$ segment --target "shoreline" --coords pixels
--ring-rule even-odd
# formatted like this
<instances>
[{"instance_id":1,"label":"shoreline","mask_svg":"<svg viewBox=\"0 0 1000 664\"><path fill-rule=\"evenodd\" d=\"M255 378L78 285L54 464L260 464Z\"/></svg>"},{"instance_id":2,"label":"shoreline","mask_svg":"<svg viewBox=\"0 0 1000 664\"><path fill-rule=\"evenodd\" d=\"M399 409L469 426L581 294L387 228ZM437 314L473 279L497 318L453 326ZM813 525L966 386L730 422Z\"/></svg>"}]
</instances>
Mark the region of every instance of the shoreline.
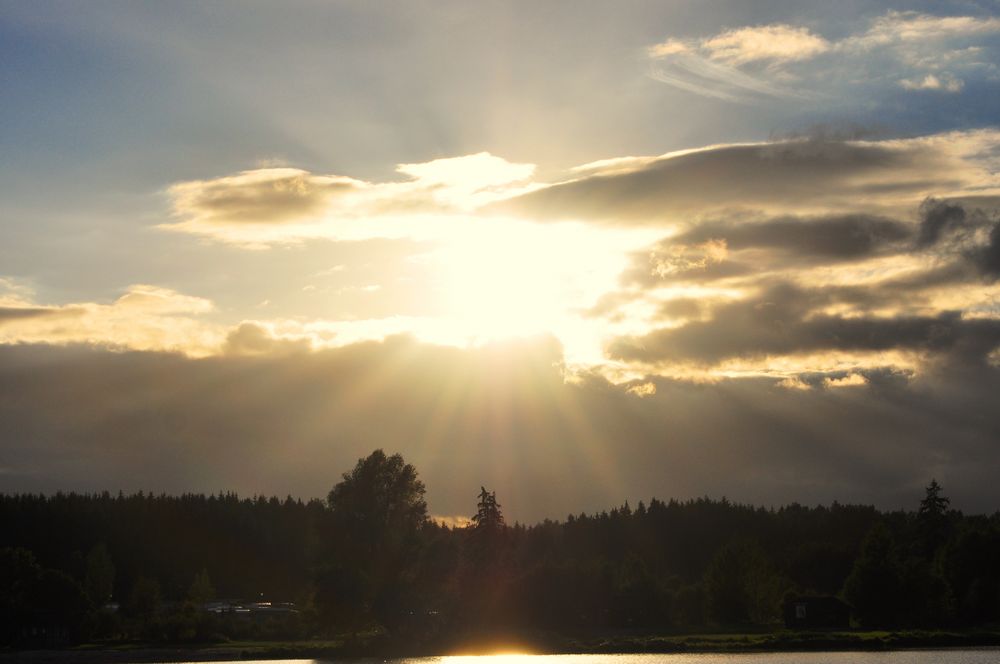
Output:
<instances>
[{"instance_id":1,"label":"shoreline","mask_svg":"<svg viewBox=\"0 0 1000 664\"><path fill-rule=\"evenodd\" d=\"M0 651L0 663L17 662L40 664L62 662L131 664L305 659L346 660L488 654L513 651L537 654L716 654L811 652L873 652L986 648L1000 648L1000 631L813 632L728 633L680 635L601 635L593 638L567 637L552 635L469 641L444 644L404 644L380 641L353 644L331 641L267 642L243 642L177 646L164 644L91 644L62 649L45 649Z\"/></svg>"}]
</instances>

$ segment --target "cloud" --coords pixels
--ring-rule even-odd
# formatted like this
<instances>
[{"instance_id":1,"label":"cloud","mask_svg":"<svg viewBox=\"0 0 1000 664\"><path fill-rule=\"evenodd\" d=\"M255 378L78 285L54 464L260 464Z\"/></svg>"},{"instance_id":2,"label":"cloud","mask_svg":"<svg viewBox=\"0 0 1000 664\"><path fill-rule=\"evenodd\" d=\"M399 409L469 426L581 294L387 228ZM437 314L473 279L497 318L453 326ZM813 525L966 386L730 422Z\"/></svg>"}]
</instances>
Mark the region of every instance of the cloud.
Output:
<instances>
[{"instance_id":1,"label":"cloud","mask_svg":"<svg viewBox=\"0 0 1000 664\"><path fill-rule=\"evenodd\" d=\"M884 79L891 76L900 90L933 90L959 94L965 86L964 77L989 82L992 65L986 50L996 48L995 36L1000 34L1000 19L994 17L958 16L937 16L913 12L888 11L840 40L831 41L805 27L781 23L728 29L713 36L696 39L670 38L647 49L651 78L690 92L735 102L751 102L769 98L822 99L827 106L867 86L884 87ZM839 89L844 94L830 94Z\"/></svg>"},{"instance_id":2,"label":"cloud","mask_svg":"<svg viewBox=\"0 0 1000 664\"><path fill-rule=\"evenodd\" d=\"M728 253L726 241L708 238L703 243L691 246L680 243L671 243L657 252L650 252L651 273L661 278L671 277L675 275L703 271L708 267L724 262Z\"/></svg>"},{"instance_id":3,"label":"cloud","mask_svg":"<svg viewBox=\"0 0 1000 664\"><path fill-rule=\"evenodd\" d=\"M1000 142L1000 136L993 130L959 132L909 139L874 141L852 141L799 139L747 145L726 145L663 155L655 158L631 158L626 169L621 162L612 163L608 172L592 167L576 179L543 187L493 205L496 210L539 220L583 219L612 224L676 224L741 210L781 214L901 213L910 210L928 195L953 196L972 190L984 193L995 190L1000 182L990 155Z\"/></svg>"},{"instance_id":4,"label":"cloud","mask_svg":"<svg viewBox=\"0 0 1000 664\"><path fill-rule=\"evenodd\" d=\"M745 73L735 66L719 63L690 52L684 52L670 56L669 61L655 61L651 67L648 75L655 80L685 90L705 96L733 102L743 101L756 96L801 99L809 98L813 95L790 88L784 85Z\"/></svg>"},{"instance_id":5,"label":"cloud","mask_svg":"<svg viewBox=\"0 0 1000 664\"><path fill-rule=\"evenodd\" d=\"M837 137L817 136L750 144L721 145L654 156L638 156L600 160L570 169L571 179L549 183L533 180L533 165L515 164L486 153L397 167L408 181L375 183L342 176L315 175L296 169L262 169L213 179L179 183L170 189L176 221L160 227L254 248L321 238L342 240L401 237L444 243L495 222L498 214L538 221L599 221L609 224L668 226L721 214L752 213L760 216L849 214L892 215L911 208L926 196L953 197L972 192L983 197L1000 189L1000 178L991 153L999 142L996 131L980 130L894 140L843 140Z\"/></svg>"},{"instance_id":6,"label":"cloud","mask_svg":"<svg viewBox=\"0 0 1000 664\"><path fill-rule=\"evenodd\" d=\"M640 380L645 372L710 380L739 373L787 376L808 370L870 370L877 365L917 371L938 356L973 348L1000 316L996 278L1000 264L995 216L979 207L997 202L997 132L987 130L872 142L823 137L710 147L653 157L637 156L596 161L571 171L571 180L545 185L528 179L532 170L482 153L470 161L443 160L399 167L411 181L384 184L382 208L400 208L389 189L404 184L451 210L448 196L479 196L471 210L456 213L432 250L415 262L406 284L381 266L326 274L334 283L316 282L315 266L294 294L305 299L322 292L362 302L359 289L378 285L378 305L330 319L319 314L290 316L284 307L271 307L269 317L247 317L201 297L151 285L132 285L116 301L49 304L13 289L0 300L0 343L94 344L117 349L169 351L190 355L260 358L307 353L400 334L457 347L478 346L493 339L547 332L558 334L573 372L594 371L617 382ZM773 308L758 299L772 293L778 283L792 290L773 297L806 304L780 316L781 334L758 318ZM206 196L207 210L231 211L225 200L270 200L274 183L238 196ZM275 223L226 221L244 228L282 233L300 222L283 218ZM303 196L340 196L297 174ZM400 310L398 303L416 291L428 304ZM400 224L420 227L429 217L397 214ZM362 227L385 219L377 216L355 220ZM220 177L222 190L239 185ZM752 334L735 334L745 321ZM885 340L900 334L898 345Z\"/></svg>"},{"instance_id":7,"label":"cloud","mask_svg":"<svg viewBox=\"0 0 1000 664\"><path fill-rule=\"evenodd\" d=\"M890 218L859 214L810 217L742 218L738 215L728 219L703 221L633 254L621 278L622 284L653 288L670 284L707 284L718 281L748 279L752 282L774 274L790 275L802 270L806 271L909 253L913 247L915 224Z\"/></svg>"},{"instance_id":8,"label":"cloud","mask_svg":"<svg viewBox=\"0 0 1000 664\"><path fill-rule=\"evenodd\" d=\"M830 49L830 43L822 37L814 34L804 27L797 27L784 24L774 24L729 30L703 41L701 46L709 52L712 59L736 65L762 60L781 62L809 59Z\"/></svg>"},{"instance_id":9,"label":"cloud","mask_svg":"<svg viewBox=\"0 0 1000 664\"><path fill-rule=\"evenodd\" d=\"M677 39L669 39L661 43L648 47L647 52L650 58L658 58L692 52L692 47L684 41Z\"/></svg>"},{"instance_id":10,"label":"cloud","mask_svg":"<svg viewBox=\"0 0 1000 664\"><path fill-rule=\"evenodd\" d=\"M110 303L80 302L58 305L39 305L21 295L0 295L0 344L91 344L115 348L174 351L201 356L213 352L221 340L221 327L203 320L201 316L213 311L213 304L207 299L183 294L167 288L138 284L128 287L122 295ZM16 306L5 306L6 301Z\"/></svg>"},{"instance_id":11,"label":"cloud","mask_svg":"<svg viewBox=\"0 0 1000 664\"><path fill-rule=\"evenodd\" d=\"M928 199L920 207L920 230L917 240L918 249L930 250L945 255L958 255L968 264L974 267L980 275L991 281L1000 275L1000 223L995 202L987 209L972 206L959 200L946 200ZM956 264L952 269L954 275L961 278L960 265Z\"/></svg>"},{"instance_id":12,"label":"cloud","mask_svg":"<svg viewBox=\"0 0 1000 664\"><path fill-rule=\"evenodd\" d=\"M862 214L854 214L812 218L785 217L760 221L733 222L729 221L705 222L688 231L671 238L667 243L686 245L705 242L713 239L724 241L728 249L734 251L755 248L767 248L812 260L820 259L851 260L870 257L880 252L904 246L904 242L911 238L913 225L893 219Z\"/></svg>"},{"instance_id":13,"label":"cloud","mask_svg":"<svg viewBox=\"0 0 1000 664\"><path fill-rule=\"evenodd\" d=\"M763 285L757 294L716 305L707 319L690 321L678 327L663 328L641 336L617 338L609 347L609 354L618 360L651 364L685 364L717 365L728 359L763 360L767 358L837 352L868 354L887 352L913 353L925 359L932 355L960 353L967 361L981 361L1000 344L1000 316L985 318L966 318L958 311L944 311L931 315L894 314L873 316L868 310L877 302L891 306L905 294L879 283L872 290L838 287L803 288L791 283L780 281ZM826 313L829 306L837 304L861 306L852 312L841 314Z\"/></svg>"},{"instance_id":14,"label":"cloud","mask_svg":"<svg viewBox=\"0 0 1000 664\"><path fill-rule=\"evenodd\" d=\"M830 49L829 42L805 28L781 24L736 28L699 41L671 39L649 47L647 53L652 62L650 76L656 80L695 93L730 101L741 101L751 96L801 98L813 96L757 74L744 71L740 66L755 63L764 63L769 66L811 58Z\"/></svg>"},{"instance_id":15,"label":"cloud","mask_svg":"<svg viewBox=\"0 0 1000 664\"><path fill-rule=\"evenodd\" d=\"M1000 277L1000 221L994 223L989 232L988 241L984 246L972 248L968 251L968 255L979 269L982 273L993 279Z\"/></svg>"},{"instance_id":16,"label":"cloud","mask_svg":"<svg viewBox=\"0 0 1000 664\"><path fill-rule=\"evenodd\" d=\"M347 198L365 189L365 183L350 178L316 175L295 168L262 168L210 180L191 181L175 184L169 190L175 213L179 216L205 225L252 224L258 223L277 224L316 216L335 198Z\"/></svg>"},{"instance_id":17,"label":"cloud","mask_svg":"<svg viewBox=\"0 0 1000 664\"><path fill-rule=\"evenodd\" d=\"M828 377L824 379L827 386L836 388L845 387L854 387L866 385L868 381L863 374L857 373L852 373L839 377Z\"/></svg>"},{"instance_id":18,"label":"cloud","mask_svg":"<svg viewBox=\"0 0 1000 664\"><path fill-rule=\"evenodd\" d=\"M957 231L965 230L970 219L964 206L960 204L930 198L921 203L919 234L917 238L917 246L921 248L929 247L937 243L947 234L952 234Z\"/></svg>"},{"instance_id":19,"label":"cloud","mask_svg":"<svg viewBox=\"0 0 1000 664\"><path fill-rule=\"evenodd\" d=\"M1000 17L952 16L938 16L920 13L915 11L889 11L884 15L873 20L869 28L864 33L845 39L844 47L857 48L872 48L891 44L922 43L1000 33Z\"/></svg>"},{"instance_id":20,"label":"cloud","mask_svg":"<svg viewBox=\"0 0 1000 664\"><path fill-rule=\"evenodd\" d=\"M394 314L378 317L356 317L324 318L319 316L277 317L226 322L208 314L218 313L213 303L207 299L152 285L133 285L111 302L79 302L42 306L29 297L0 294L0 345L48 344L53 345L81 344L121 351L165 351L191 356L271 357L298 354L400 335L410 335L421 340L461 347L481 345L489 339L480 321L428 315L422 316ZM376 287L366 286L349 290L374 291Z\"/></svg>"},{"instance_id":21,"label":"cloud","mask_svg":"<svg viewBox=\"0 0 1000 664\"><path fill-rule=\"evenodd\" d=\"M15 307L0 307L0 326L6 322L27 320L51 317L66 317L76 315L80 312L75 309L34 307L27 306L19 306Z\"/></svg>"},{"instance_id":22,"label":"cloud","mask_svg":"<svg viewBox=\"0 0 1000 664\"><path fill-rule=\"evenodd\" d=\"M321 175L294 168L263 168L211 179L180 182L167 189L176 221L161 228L205 236L216 240L258 248L312 238L358 239L419 234L419 229L401 227L398 220L434 216L440 217L463 213L489 202L523 191L535 168L532 164L515 164L484 152L416 164L399 164L396 170L408 179L396 182L372 182L339 175Z\"/></svg>"},{"instance_id":23,"label":"cloud","mask_svg":"<svg viewBox=\"0 0 1000 664\"><path fill-rule=\"evenodd\" d=\"M626 392L640 398L650 397L656 394L656 387L655 383L647 381L645 382L634 384L626 388Z\"/></svg>"},{"instance_id":24,"label":"cloud","mask_svg":"<svg viewBox=\"0 0 1000 664\"><path fill-rule=\"evenodd\" d=\"M988 366L970 367L960 374L943 367L916 376L878 370L801 375L802 389L786 389L779 378L721 378L709 383L652 376L615 386L596 374L565 382L558 345L543 339L465 351L396 338L305 354L193 358L158 352L116 352L71 346L0 346L0 445L7 491L111 490L167 492L236 490L244 494L322 496L357 459L378 447L403 454L427 482L429 507L437 515L472 515L480 484L496 490L510 520L533 521L655 496L684 498L708 495L765 504L851 500L892 508L915 505L929 476L942 480L959 509L992 511L1000 497L993 473L1000 422L992 401L1000 386L1000 372Z\"/></svg>"},{"instance_id":25,"label":"cloud","mask_svg":"<svg viewBox=\"0 0 1000 664\"><path fill-rule=\"evenodd\" d=\"M431 518L438 525L454 529L461 529L471 526L473 522L471 517L466 515L432 515Z\"/></svg>"},{"instance_id":26,"label":"cloud","mask_svg":"<svg viewBox=\"0 0 1000 664\"><path fill-rule=\"evenodd\" d=\"M912 90L929 90L944 91L952 93L960 92L964 86L964 81L948 76L939 77L933 74L927 74L924 78L919 80L903 79L899 80L899 85L905 89Z\"/></svg>"},{"instance_id":27,"label":"cloud","mask_svg":"<svg viewBox=\"0 0 1000 664\"><path fill-rule=\"evenodd\" d=\"M946 352L963 345L973 348L983 357L1000 345L1000 321L962 320L957 314L944 314L933 317L856 318L819 315L804 320L784 310L774 301L743 302L718 311L710 322L689 323L679 328L656 331L639 338L618 339L609 350L616 359L649 363L676 362L716 363L729 358L754 359L831 351L874 352L889 351Z\"/></svg>"},{"instance_id":28,"label":"cloud","mask_svg":"<svg viewBox=\"0 0 1000 664\"><path fill-rule=\"evenodd\" d=\"M607 355L629 367L672 375L789 374L814 368L868 370L880 365L917 372L944 358L961 358L961 363L981 364L1000 347L1000 291L1000 222L983 210L952 200L927 199L919 206L914 223L864 215L704 222L635 253L620 280L620 290L606 293L591 313L626 331L608 340ZM632 317L630 329L618 323L624 317Z\"/></svg>"},{"instance_id":29,"label":"cloud","mask_svg":"<svg viewBox=\"0 0 1000 664\"><path fill-rule=\"evenodd\" d=\"M227 334L222 351L224 355L249 356L270 356L306 352L312 349L309 337L289 338L279 337L259 323L243 322Z\"/></svg>"}]
</instances>

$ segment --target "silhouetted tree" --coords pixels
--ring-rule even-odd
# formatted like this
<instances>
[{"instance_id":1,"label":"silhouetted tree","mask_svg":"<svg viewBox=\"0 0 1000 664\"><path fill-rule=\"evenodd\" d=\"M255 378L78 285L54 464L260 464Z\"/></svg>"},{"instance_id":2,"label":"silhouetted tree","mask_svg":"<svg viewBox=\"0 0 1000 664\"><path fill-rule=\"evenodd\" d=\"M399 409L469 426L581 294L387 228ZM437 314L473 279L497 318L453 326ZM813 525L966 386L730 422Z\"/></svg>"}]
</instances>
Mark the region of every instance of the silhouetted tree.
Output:
<instances>
[{"instance_id":1,"label":"silhouetted tree","mask_svg":"<svg viewBox=\"0 0 1000 664\"><path fill-rule=\"evenodd\" d=\"M937 551L947 540L950 534L950 524L948 518L948 508L951 500L942 495L943 488L933 478L925 490L925 497L921 500L917 514L917 541L918 553L926 559L931 560Z\"/></svg>"},{"instance_id":2,"label":"silhouetted tree","mask_svg":"<svg viewBox=\"0 0 1000 664\"><path fill-rule=\"evenodd\" d=\"M149 638L191 641L222 634L232 638L298 638L330 629L353 630L380 624L406 640L478 629L482 635L527 627L579 635L622 627L701 627L710 615L716 624L767 623L773 619L775 600L790 583L804 594L834 594L839 588L854 606L855 617L866 626L983 626L1000 621L1000 516L965 516L952 509L936 481L910 512L879 513L874 507L841 505L763 509L722 500L652 500L530 526L506 526L496 494L481 487L469 528L453 529L428 523L421 482L402 458L377 452L361 460L330 493L328 501L218 495L0 494L0 640L8 644L54 616L60 596L74 606L73 579L78 579L94 605L111 592L125 599L119 612L92 610L80 633L99 638ZM221 596L297 600L302 611L286 621L246 621L203 613L191 598L205 598L207 586L216 586ZM210 583L192 583L204 568L213 571ZM60 570L72 577L54 577L44 571ZM50 588L41 593L43 574Z\"/></svg>"},{"instance_id":3,"label":"silhouetted tree","mask_svg":"<svg viewBox=\"0 0 1000 664\"><path fill-rule=\"evenodd\" d=\"M942 495L942 488L936 480L932 479L930 483L925 490L925 498L921 501L917 515L921 518L939 518L945 515L950 504L950 499Z\"/></svg>"},{"instance_id":4,"label":"silhouetted tree","mask_svg":"<svg viewBox=\"0 0 1000 664\"><path fill-rule=\"evenodd\" d=\"M472 523L470 530L471 553L474 563L481 567L494 565L501 558L506 525L495 492L489 492L482 486L477 505L477 512L472 518Z\"/></svg>"},{"instance_id":5,"label":"silhouetted tree","mask_svg":"<svg viewBox=\"0 0 1000 664\"><path fill-rule=\"evenodd\" d=\"M122 607L126 615L148 628L153 625L154 620L158 617L162 607L162 597L160 584L157 580L149 577L139 576L135 582L124 606Z\"/></svg>"},{"instance_id":6,"label":"silhouetted tree","mask_svg":"<svg viewBox=\"0 0 1000 664\"><path fill-rule=\"evenodd\" d=\"M618 626L627 627L648 627L664 626L669 623L670 601L660 584L643 560L634 554L629 554L618 568L614 586L614 597L612 603L612 608L615 614L614 619Z\"/></svg>"},{"instance_id":7,"label":"silhouetted tree","mask_svg":"<svg viewBox=\"0 0 1000 664\"><path fill-rule=\"evenodd\" d=\"M855 617L864 628L898 626L903 610L903 592L902 571L893 538L883 523L877 523L866 537L858 557L844 587L844 597L853 607Z\"/></svg>"},{"instance_id":8,"label":"silhouetted tree","mask_svg":"<svg viewBox=\"0 0 1000 664\"><path fill-rule=\"evenodd\" d=\"M371 618L368 605L371 601L371 584L358 568L347 565L334 563L321 566L317 573L315 585L314 600L318 612L326 627L332 625L349 632L355 632L366 624Z\"/></svg>"},{"instance_id":9,"label":"silhouetted tree","mask_svg":"<svg viewBox=\"0 0 1000 664\"><path fill-rule=\"evenodd\" d=\"M774 621L779 614L779 604L785 590L781 580L774 571L759 544L742 542L727 544L716 554L706 572L704 582L707 603L710 615L716 622L726 625L745 623L763 624Z\"/></svg>"},{"instance_id":10,"label":"silhouetted tree","mask_svg":"<svg viewBox=\"0 0 1000 664\"><path fill-rule=\"evenodd\" d=\"M990 528L988 523L978 522L964 530L945 550L943 566L956 603L956 610L960 620L967 624L995 622L1000 618L1000 566L996 565L1000 557L1000 529Z\"/></svg>"},{"instance_id":11,"label":"silhouetted tree","mask_svg":"<svg viewBox=\"0 0 1000 664\"><path fill-rule=\"evenodd\" d=\"M195 605L202 605L209 602L215 598L215 589L212 583L207 570L203 569L197 573L187 593L187 599Z\"/></svg>"},{"instance_id":12,"label":"silhouetted tree","mask_svg":"<svg viewBox=\"0 0 1000 664\"><path fill-rule=\"evenodd\" d=\"M675 625L682 627L699 627L705 624L705 596L702 584L698 583L679 587L675 593L671 605L671 622Z\"/></svg>"},{"instance_id":13,"label":"silhouetted tree","mask_svg":"<svg viewBox=\"0 0 1000 664\"><path fill-rule=\"evenodd\" d=\"M81 636L80 631L89 610L90 604L79 583L63 571L43 568L26 602L31 615L29 620L32 627L44 629L50 641L54 640L58 642L77 641Z\"/></svg>"},{"instance_id":14,"label":"silhouetted tree","mask_svg":"<svg viewBox=\"0 0 1000 664\"><path fill-rule=\"evenodd\" d=\"M86 560L86 574L84 580L84 591L91 602L96 607L101 607L111 599L114 590L115 568L106 546L103 542L91 548Z\"/></svg>"},{"instance_id":15,"label":"silhouetted tree","mask_svg":"<svg viewBox=\"0 0 1000 664\"><path fill-rule=\"evenodd\" d=\"M32 553L22 548L0 548L0 638L2 643L9 644L18 640L23 629L29 626L30 614L29 605L41 574L42 570Z\"/></svg>"},{"instance_id":16,"label":"silhouetted tree","mask_svg":"<svg viewBox=\"0 0 1000 664\"><path fill-rule=\"evenodd\" d=\"M428 521L424 484L418 479L416 470L398 454L388 456L381 449L360 460L329 493L327 501L330 512L330 536L333 551L318 579L337 586L354 588L354 610L363 615L370 614L384 625L392 627L411 611L409 604L410 595L403 589L414 582L410 573L416 561L421 542L420 536Z\"/></svg>"},{"instance_id":17,"label":"silhouetted tree","mask_svg":"<svg viewBox=\"0 0 1000 664\"><path fill-rule=\"evenodd\" d=\"M505 522L495 492L488 492L485 487L481 487L477 507L477 513L472 517L472 521L476 530L483 531L495 532L505 527Z\"/></svg>"}]
</instances>

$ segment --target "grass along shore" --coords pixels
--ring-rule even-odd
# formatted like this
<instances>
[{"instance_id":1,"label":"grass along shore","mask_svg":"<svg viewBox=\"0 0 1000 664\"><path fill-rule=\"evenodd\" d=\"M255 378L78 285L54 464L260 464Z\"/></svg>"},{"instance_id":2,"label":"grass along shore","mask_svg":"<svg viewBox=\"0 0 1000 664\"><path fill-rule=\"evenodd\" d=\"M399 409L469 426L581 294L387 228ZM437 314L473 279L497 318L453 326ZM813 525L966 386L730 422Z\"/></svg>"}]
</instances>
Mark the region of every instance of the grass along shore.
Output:
<instances>
[{"instance_id":1,"label":"grass along shore","mask_svg":"<svg viewBox=\"0 0 1000 664\"><path fill-rule=\"evenodd\" d=\"M790 631L671 634L624 633L569 637L553 634L524 634L501 637L456 639L449 643L427 644L404 643L383 638L268 642L254 641L191 645L136 643L95 643L60 649L0 651L0 662L46 664L50 662L98 662L121 663L302 659L347 659L361 657L400 657L457 654L486 654L503 651L543 654L610 653L729 653L819 651L879 651L917 649L1000 647L1000 629L954 631L940 630L803 632Z\"/></svg>"}]
</instances>

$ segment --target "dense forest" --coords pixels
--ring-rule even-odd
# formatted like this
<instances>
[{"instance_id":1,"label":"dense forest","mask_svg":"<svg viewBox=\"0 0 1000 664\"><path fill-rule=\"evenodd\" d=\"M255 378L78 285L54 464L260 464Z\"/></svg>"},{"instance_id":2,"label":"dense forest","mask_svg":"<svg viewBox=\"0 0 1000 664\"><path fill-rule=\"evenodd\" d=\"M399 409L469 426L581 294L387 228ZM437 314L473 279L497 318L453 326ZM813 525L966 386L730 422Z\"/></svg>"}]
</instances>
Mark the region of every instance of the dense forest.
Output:
<instances>
[{"instance_id":1,"label":"dense forest","mask_svg":"<svg viewBox=\"0 0 1000 664\"><path fill-rule=\"evenodd\" d=\"M411 464L377 450L346 474L324 501L217 495L0 495L0 641L7 644L93 640L202 641L236 638L302 639L376 631L410 639L432 639L435 635L544 630L568 634L627 629L661 633L779 625L790 597L838 597L850 607L852 625L863 628L954 627L997 624L1000 610L1000 514L968 516L951 509L941 487L933 480L912 512L881 512L870 506L841 505L768 509L706 498L682 502L655 500L528 526L506 523L498 497L485 488L470 500L470 526L450 529L429 519L422 484Z\"/></svg>"}]
</instances>

